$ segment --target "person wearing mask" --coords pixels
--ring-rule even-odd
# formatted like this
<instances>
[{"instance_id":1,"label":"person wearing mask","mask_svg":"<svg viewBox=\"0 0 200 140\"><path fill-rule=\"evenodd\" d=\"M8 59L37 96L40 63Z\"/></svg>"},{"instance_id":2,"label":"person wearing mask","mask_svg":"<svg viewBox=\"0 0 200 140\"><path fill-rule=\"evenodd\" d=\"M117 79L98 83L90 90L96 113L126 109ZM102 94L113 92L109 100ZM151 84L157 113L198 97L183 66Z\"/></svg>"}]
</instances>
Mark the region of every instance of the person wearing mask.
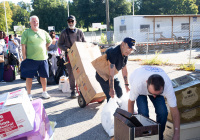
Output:
<instances>
[{"instance_id":1,"label":"person wearing mask","mask_svg":"<svg viewBox=\"0 0 200 140\"><path fill-rule=\"evenodd\" d=\"M8 52L5 51L7 50L6 47L6 46L4 38L4 32L2 31L0 31L0 55L3 55L4 58L4 54ZM0 62L0 82L4 82L3 78L4 70L4 62Z\"/></svg>"},{"instance_id":2,"label":"person wearing mask","mask_svg":"<svg viewBox=\"0 0 200 140\"><path fill-rule=\"evenodd\" d=\"M14 36L14 40L18 40L17 41L19 45L18 50L19 54L20 62L22 61L22 55L21 44L21 40L15 32Z\"/></svg>"},{"instance_id":3,"label":"person wearing mask","mask_svg":"<svg viewBox=\"0 0 200 140\"><path fill-rule=\"evenodd\" d=\"M80 29L76 28L76 20L75 16L71 15L67 18L68 28L64 29L61 33L59 37L58 43L58 47L63 51L65 52L65 57L67 63L68 61L68 54L67 56L68 48L69 50L72 46L74 42L86 42L83 32ZM75 80L72 69L70 62L69 64L68 62L67 66L66 66L68 71L70 84L71 94L71 98L76 98L75 91Z\"/></svg>"},{"instance_id":4,"label":"person wearing mask","mask_svg":"<svg viewBox=\"0 0 200 140\"><path fill-rule=\"evenodd\" d=\"M131 73L129 80L131 88L130 91L130 96L128 102L128 112L133 113L134 105L135 101L136 101L138 109L138 114L142 114L144 116L149 117L149 110L148 108L147 95L155 107L156 119L156 121L161 124L160 132L159 136L160 136L159 140L163 140L163 134L164 132L167 119L168 113L164 97L166 97L168 105L169 105L173 120L174 130L173 140L179 140L180 138L180 117L179 112L177 107L177 103L175 93L170 79L163 69L153 66L143 66L139 68L138 68Z\"/></svg>"},{"instance_id":5,"label":"person wearing mask","mask_svg":"<svg viewBox=\"0 0 200 140\"><path fill-rule=\"evenodd\" d=\"M49 75L49 68L47 58L48 58L47 51L49 46L52 42L51 38L47 32L39 28L39 18L35 15L30 17L30 24L31 28L24 31L22 35L21 41L22 47L23 60L21 64L21 76L25 78L26 78L26 86L27 92L29 95L30 100L32 100L31 90L32 86L32 80L37 73L39 74L42 87L43 91L42 94L43 98L47 98L46 99L50 98L50 96L47 92L46 85L47 87L47 79Z\"/></svg>"},{"instance_id":6,"label":"person wearing mask","mask_svg":"<svg viewBox=\"0 0 200 140\"><path fill-rule=\"evenodd\" d=\"M50 35L52 39L52 43L48 48L48 54L50 54L51 58L50 60L52 64L51 68L54 75L56 74L57 68L57 60L56 56L60 55L58 53L57 39L55 37L55 32L54 31L50 31Z\"/></svg>"},{"instance_id":7,"label":"person wearing mask","mask_svg":"<svg viewBox=\"0 0 200 140\"><path fill-rule=\"evenodd\" d=\"M8 46L9 54L12 53L18 58L16 59L19 59L19 55L18 51L19 49L19 45L17 40L14 40L14 39L13 35L9 35L9 39Z\"/></svg>"},{"instance_id":8,"label":"person wearing mask","mask_svg":"<svg viewBox=\"0 0 200 140\"><path fill-rule=\"evenodd\" d=\"M125 87L127 92L130 90L127 78L128 77L128 73L126 65L128 60L128 55L131 54L132 51L136 50L135 45L135 41L134 39L130 37L126 37L121 44L113 48L112 47L106 50L106 52L108 64L109 70L107 75L108 75L107 79L103 78L102 73L101 75L97 68L96 77L96 79L100 84L107 98L107 103L111 97L114 98L115 92L118 98L119 98L123 95L122 90L119 79L118 78L115 74L116 69L118 71L122 70L122 75L124 79ZM101 62L104 63L106 62ZM106 71L105 72L106 74Z\"/></svg>"}]
</instances>

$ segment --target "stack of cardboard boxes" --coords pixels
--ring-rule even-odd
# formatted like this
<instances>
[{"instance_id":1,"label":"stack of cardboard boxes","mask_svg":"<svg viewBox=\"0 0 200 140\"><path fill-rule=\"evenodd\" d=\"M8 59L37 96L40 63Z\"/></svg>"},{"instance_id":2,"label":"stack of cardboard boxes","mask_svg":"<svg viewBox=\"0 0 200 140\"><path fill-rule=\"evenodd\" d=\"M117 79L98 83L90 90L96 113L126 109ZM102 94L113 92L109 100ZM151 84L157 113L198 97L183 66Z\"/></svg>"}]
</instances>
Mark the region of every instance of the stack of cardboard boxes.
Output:
<instances>
[{"instance_id":1,"label":"stack of cardboard boxes","mask_svg":"<svg viewBox=\"0 0 200 140\"><path fill-rule=\"evenodd\" d=\"M177 106L179 110L180 114L180 138L181 140L190 139L200 139L200 91L200 80L199 80L191 75L186 75L172 80L173 88L174 86L175 93L177 100ZM168 118L164 135L166 140L171 139L172 139L173 133L173 124L172 117L169 109L168 112Z\"/></svg>"},{"instance_id":2,"label":"stack of cardboard boxes","mask_svg":"<svg viewBox=\"0 0 200 140\"><path fill-rule=\"evenodd\" d=\"M97 81L95 77L96 73L96 71L92 65L91 62L100 56L101 56L101 53L99 47L94 45L90 43L82 42L75 42L72 47L68 53L69 58L70 62L76 82L76 83L80 90L83 97L86 102L86 104L90 103L93 100L98 100L100 97L102 100L105 99L105 95L102 90L102 89Z\"/></svg>"}]
</instances>

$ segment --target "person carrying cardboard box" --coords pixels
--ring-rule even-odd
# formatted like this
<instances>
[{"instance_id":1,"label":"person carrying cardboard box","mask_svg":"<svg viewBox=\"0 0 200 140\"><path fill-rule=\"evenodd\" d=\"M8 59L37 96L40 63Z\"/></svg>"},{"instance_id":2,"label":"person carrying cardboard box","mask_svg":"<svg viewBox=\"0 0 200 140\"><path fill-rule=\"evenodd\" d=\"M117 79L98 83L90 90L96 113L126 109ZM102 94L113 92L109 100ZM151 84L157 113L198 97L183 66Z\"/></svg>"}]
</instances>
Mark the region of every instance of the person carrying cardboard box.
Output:
<instances>
[{"instance_id":1,"label":"person carrying cardboard box","mask_svg":"<svg viewBox=\"0 0 200 140\"><path fill-rule=\"evenodd\" d=\"M180 117L179 112L177 107L177 103L175 93L170 79L166 73L160 68L152 66L142 66L144 67L137 68L130 76L130 77L129 81L131 86L129 99L128 104L128 112L133 113L134 105L135 101L136 101L138 109L138 114L141 114L147 117L149 117L149 112L147 98L147 94L155 108L156 118L157 122L161 124L160 135L160 140L163 140L163 135L165 128L165 124L166 126L168 112L167 109L165 102L164 96L165 96L169 105L173 120L174 128L174 133L173 140L179 140L180 138Z\"/></svg>"},{"instance_id":2,"label":"person carrying cardboard box","mask_svg":"<svg viewBox=\"0 0 200 140\"><path fill-rule=\"evenodd\" d=\"M124 79L125 86L127 93L130 89L129 88L128 79L127 81L128 74L126 64L127 64L128 56L134 50L136 50L135 45L135 41L133 38L127 37L126 37L121 44L117 46L114 48L110 48L105 52L106 54L100 57L100 58L93 62L92 61L93 65L97 71L96 74L96 78L97 80L100 84L107 98L107 102L109 101L110 97L114 98L115 93L115 91L117 96L119 99L122 95L122 89L120 83L120 82L115 74L119 71L122 70L122 74ZM102 68L101 69L101 65L103 65L106 64L106 66L102 66Z\"/></svg>"},{"instance_id":3,"label":"person carrying cardboard box","mask_svg":"<svg viewBox=\"0 0 200 140\"><path fill-rule=\"evenodd\" d=\"M86 42L83 32L79 29L75 27L76 25L76 20L75 16L71 15L67 18L68 28L64 29L61 33L58 42L58 46L61 50L65 52L65 58L67 63L69 61L68 54L67 55L68 49L70 49L72 47L73 43L77 41L78 42ZM75 79L73 73L72 68L70 63L69 62L66 66L68 71L70 84L71 94L71 98L76 98L75 91Z\"/></svg>"}]
</instances>

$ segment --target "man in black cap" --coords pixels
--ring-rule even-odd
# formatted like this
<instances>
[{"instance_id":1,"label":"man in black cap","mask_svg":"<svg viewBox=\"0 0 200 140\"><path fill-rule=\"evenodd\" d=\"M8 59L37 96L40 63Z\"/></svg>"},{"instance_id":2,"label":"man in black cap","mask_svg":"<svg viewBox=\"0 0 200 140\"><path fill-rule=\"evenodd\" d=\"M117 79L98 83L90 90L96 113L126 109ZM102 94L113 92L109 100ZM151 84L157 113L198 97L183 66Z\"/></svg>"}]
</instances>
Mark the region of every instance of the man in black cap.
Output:
<instances>
[{"instance_id":1,"label":"man in black cap","mask_svg":"<svg viewBox=\"0 0 200 140\"><path fill-rule=\"evenodd\" d=\"M126 64L127 64L128 56L131 52L136 50L135 45L135 40L132 38L128 37L124 39L122 43L114 48L109 48L106 52L108 62L109 70L109 74L108 80L106 80L98 73L98 69L96 73L96 78L97 80L100 84L107 98L107 103L109 100L111 96L113 98L116 91L116 93L118 98L119 98L123 95L122 90L120 83L120 82L115 74L116 69L118 71L122 70L122 74L124 79L125 86L127 93L130 89L129 88L128 79L127 81L128 74Z\"/></svg>"},{"instance_id":2,"label":"man in black cap","mask_svg":"<svg viewBox=\"0 0 200 140\"><path fill-rule=\"evenodd\" d=\"M76 20L75 16L71 15L67 18L68 28L64 29L61 33L59 37L58 43L58 47L63 51L65 51L65 55L66 61L67 62L69 61L67 53L67 50L71 48L74 42L86 42L83 32L79 29L75 27L76 25ZM70 62L69 64L68 62L67 67L69 77L71 93L71 97L74 98L76 97L75 92L75 80L72 69Z\"/></svg>"}]
</instances>

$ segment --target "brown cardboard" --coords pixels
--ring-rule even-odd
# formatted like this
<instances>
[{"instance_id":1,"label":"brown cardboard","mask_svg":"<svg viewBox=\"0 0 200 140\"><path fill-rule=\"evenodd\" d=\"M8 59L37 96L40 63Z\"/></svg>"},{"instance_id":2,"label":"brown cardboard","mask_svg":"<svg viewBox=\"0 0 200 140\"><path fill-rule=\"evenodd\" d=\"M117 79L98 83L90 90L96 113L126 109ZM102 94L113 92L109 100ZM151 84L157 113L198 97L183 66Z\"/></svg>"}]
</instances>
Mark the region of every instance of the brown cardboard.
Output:
<instances>
[{"instance_id":1,"label":"brown cardboard","mask_svg":"<svg viewBox=\"0 0 200 140\"><path fill-rule=\"evenodd\" d=\"M177 100L177 106L180 112L184 112L184 111L195 107L200 106L200 83L193 85L189 87L185 88L181 90L175 91L175 93Z\"/></svg>"},{"instance_id":2,"label":"brown cardboard","mask_svg":"<svg viewBox=\"0 0 200 140\"><path fill-rule=\"evenodd\" d=\"M193 122L200 121L200 106L189 110L182 113L180 113L180 122L181 124ZM168 118L168 121L172 122L172 117L170 111L168 114L167 120Z\"/></svg>"},{"instance_id":3,"label":"brown cardboard","mask_svg":"<svg viewBox=\"0 0 200 140\"><path fill-rule=\"evenodd\" d=\"M107 59L107 54L105 54L99 57L93 61L92 60L92 64L96 70L99 75L106 81L109 79L109 74L110 76L109 69L109 63ZM115 69L115 74L119 73L118 72L116 68Z\"/></svg>"},{"instance_id":4,"label":"brown cardboard","mask_svg":"<svg viewBox=\"0 0 200 140\"><path fill-rule=\"evenodd\" d=\"M180 125L180 140L199 140L200 138L200 121L196 122L183 124ZM173 124L174 123L172 123L168 121L167 121L164 133L164 139L167 140L172 140L173 138L174 131Z\"/></svg>"},{"instance_id":5,"label":"brown cardboard","mask_svg":"<svg viewBox=\"0 0 200 140\"><path fill-rule=\"evenodd\" d=\"M191 109L195 107L200 106L200 80L196 79L197 78L192 77L189 75L185 75L172 80L173 86L174 84L174 89L177 101L177 106L180 112L184 112L186 110Z\"/></svg>"},{"instance_id":6,"label":"brown cardboard","mask_svg":"<svg viewBox=\"0 0 200 140\"><path fill-rule=\"evenodd\" d=\"M80 90L86 102L86 104L90 103L94 98L95 97L96 99L101 98L105 98L105 94L103 93L102 89L97 81L95 77L96 73L96 71L92 65L91 62L100 56L101 56L101 53L98 46L94 46L93 44L84 42L75 42L72 47L68 53L69 58L72 68L76 83ZM96 95L99 94L98 96Z\"/></svg>"}]
</instances>

